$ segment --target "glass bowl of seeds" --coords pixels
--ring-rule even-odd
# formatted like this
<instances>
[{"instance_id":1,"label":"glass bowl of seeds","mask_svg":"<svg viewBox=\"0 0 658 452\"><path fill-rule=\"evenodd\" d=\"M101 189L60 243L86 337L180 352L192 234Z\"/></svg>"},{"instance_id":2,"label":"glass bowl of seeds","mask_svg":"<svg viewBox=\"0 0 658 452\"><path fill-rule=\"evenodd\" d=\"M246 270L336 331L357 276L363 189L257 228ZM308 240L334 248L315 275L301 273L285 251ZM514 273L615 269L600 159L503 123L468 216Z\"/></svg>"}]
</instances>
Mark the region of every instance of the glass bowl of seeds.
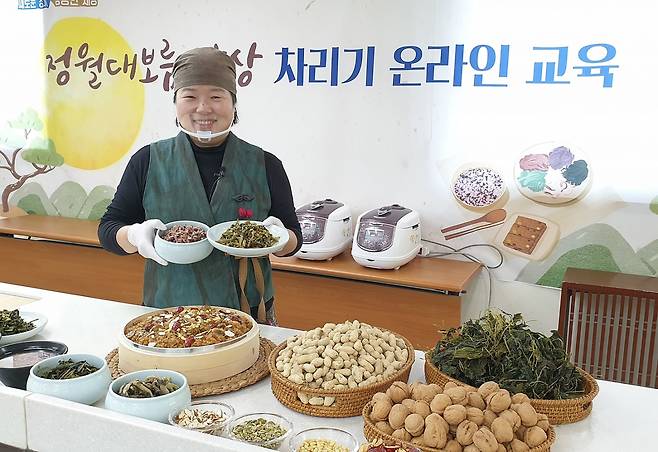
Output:
<instances>
[{"instance_id":1,"label":"glass bowl of seeds","mask_svg":"<svg viewBox=\"0 0 658 452\"><path fill-rule=\"evenodd\" d=\"M181 410L179 409L173 411L169 416L169 423L175 426L203 433L211 434L217 436L221 436L224 432L228 424L235 414L234 408L230 405L216 400L200 400L193 402Z\"/></svg>"},{"instance_id":2,"label":"glass bowl of seeds","mask_svg":"<svg viewBox=\"0 0 658 452\"><path fill-rule=\"evenodd\" d=\"M359 445L355 437L350 433L344 430L330 427L318 427L303 430L294 435L290 441L290 452L314 452L319 450L327 452L357 452Z\"/></svg>"},{"instance_id":3,"label":"glass bowl of seeds","mask_svg":"<svg viewBox=\"0 0 658 452\"><path fill-rule=\"evenodd\" d=\"M230 422L226 433L229 438L234 440L269 449L278 450L281 446L292 434L293 426L291 422L278 414L270 413L253 413L235 418Z\"/></svg>"},{"instance_id":4,"label":"glass bowl of seeds","mask_svg":"<svg viewBox=\"0 0 658 452\"><path fill-rule=\"evenodd\" d=\"M155 235L154 242L154 247L159 256L171 263L180 264L190 264L203 260L211 254L213 247L208 240L206 236L209 226L200 222L189 220L169 222L165 224L166 230L160 231Z\"/></svg>"},{"instance_id":5,"label":"glass bowl of seeds","mask_svg":"<svg viewBox=\"0 0 658 452\"><path fill-rule=\"evenodd\" d=\"M42 360L31 368L26 387L28 391L47 395L89 405L95 403L105 395L111 382L110 371L104 359L95 355L85 354L63 354Z\"/></svg>"}]
</instances>

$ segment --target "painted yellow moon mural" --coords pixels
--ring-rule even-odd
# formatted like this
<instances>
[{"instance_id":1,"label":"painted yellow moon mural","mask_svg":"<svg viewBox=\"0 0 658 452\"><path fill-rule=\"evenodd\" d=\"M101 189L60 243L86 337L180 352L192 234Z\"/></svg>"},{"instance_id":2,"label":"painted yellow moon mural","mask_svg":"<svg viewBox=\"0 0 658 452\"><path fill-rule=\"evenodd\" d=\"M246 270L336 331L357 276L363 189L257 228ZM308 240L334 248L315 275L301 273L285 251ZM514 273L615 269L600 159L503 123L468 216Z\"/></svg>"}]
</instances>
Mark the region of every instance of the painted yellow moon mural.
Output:
<instances>
[{"instance_id":1,"label":"painted yellow moon mural","mask_svg":"<svg viewBox=\"0 0 658 452\"><path fill-rule=\"evenodd\" d=\"M126 40L117 31L104 21L94 18L73 17L60 20L52 26L45 38L44 51L46 74L46 134L56 144L57 152L63 156L66 164L81 169L94 170L104 168L118 161L130 150L140 130L144 112L144 86L139 81L142 75L139 65L139 55L132 66L135 53ZM91 59L83 68L84 59ZM129 77L134 70L134 79Z\"/></svg>"}]
</instances>

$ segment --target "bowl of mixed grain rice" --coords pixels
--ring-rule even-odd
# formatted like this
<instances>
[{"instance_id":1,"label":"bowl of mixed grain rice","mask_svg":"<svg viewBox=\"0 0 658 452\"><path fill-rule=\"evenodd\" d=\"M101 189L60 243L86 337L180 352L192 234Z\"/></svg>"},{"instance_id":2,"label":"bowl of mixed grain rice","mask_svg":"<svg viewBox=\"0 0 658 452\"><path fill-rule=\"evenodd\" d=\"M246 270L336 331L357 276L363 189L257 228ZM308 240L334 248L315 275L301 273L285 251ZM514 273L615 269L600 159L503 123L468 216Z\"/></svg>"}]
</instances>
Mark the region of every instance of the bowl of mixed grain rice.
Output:
<instances>
[{"instance_id":1,"label":"bowl of mixed grain rice","mask_svg":"<svg viewBox=\"0 0 658 452\"><path fill-rule=\"evenodd\" d=\"M475 208L487 208L491 206L501 199L507 190L504 180L500 173L494 169L485 165L475 164L461 166L454 174L451 184L451 190L457 201L466 207Z\"/></svg>"},{"instance_id":2,"label":"bowl of mixed grain rice","mask_svg":"<svg viewBox=\"0 0 658 452\"><path fill-rule=\"evenodd\" d=\"M210 255L213 249L206 236L209 226L200 222L188 220L170 222L166 224L166 230L157 232L154 241L154 247L159 256L171 263L178 264L189 264L201 261Z\"/></svg>"}]
</instances>

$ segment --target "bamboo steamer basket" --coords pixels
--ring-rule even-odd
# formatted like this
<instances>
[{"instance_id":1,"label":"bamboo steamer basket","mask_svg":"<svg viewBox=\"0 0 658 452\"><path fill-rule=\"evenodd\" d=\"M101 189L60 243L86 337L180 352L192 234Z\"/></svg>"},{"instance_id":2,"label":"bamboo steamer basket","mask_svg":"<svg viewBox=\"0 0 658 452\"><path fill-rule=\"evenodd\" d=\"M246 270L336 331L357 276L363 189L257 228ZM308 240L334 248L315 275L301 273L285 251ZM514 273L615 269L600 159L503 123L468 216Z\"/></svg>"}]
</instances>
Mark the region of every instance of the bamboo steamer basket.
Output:
<instances>
[{"instance_id":1,"label":"bamboo steamer basket","mask_svg":"<svg viewBox=\"0 0 658 452\"><path fill-rule=\"evenodd\" d=\"M584 381L584 394L576 398L570 399L555 400L543 399L530 399L530 402L537 412L547 415L550 425L556 425L572 423L582 420L591 414L593 399L598 394L599 388L597 382L590 374L580 368L577 368ZM431 362L431 351L425 352L425 361L424 370L427 383L433 383L443 386L450 381L462 386L475 389L471 386L465 383L453 378L442 372Z\"/></svg>"},{"instance_id":2,"label":"bamboo steamer basket","mask_svg":"<svg viewBox=\"0 0 658 452\"><path fill-rule=\"evenodd\" d=\"M173 350L139 346L125 337L125 328L119 333L118 344L119 368L126 373L140 370L153 369L167 369L176 371L185 375L190 385L203 384L231 377L251 367L258 359L260 348L259 328L257 323L250 319L253 327L243 336L232 343ZM153 311L129 321L127 326L145 316L152 315ZM240 311L233 310L240 315L247 316Z\"/></svg>"}]
</instances>

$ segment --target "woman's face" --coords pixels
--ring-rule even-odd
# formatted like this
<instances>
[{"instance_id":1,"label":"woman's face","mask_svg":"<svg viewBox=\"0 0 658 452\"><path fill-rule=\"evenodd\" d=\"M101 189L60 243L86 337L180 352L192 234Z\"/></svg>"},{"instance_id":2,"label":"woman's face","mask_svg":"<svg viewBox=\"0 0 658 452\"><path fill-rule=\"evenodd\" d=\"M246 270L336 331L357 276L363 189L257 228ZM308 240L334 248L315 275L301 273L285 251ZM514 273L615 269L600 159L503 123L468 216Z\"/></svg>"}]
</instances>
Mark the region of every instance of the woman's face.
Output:
<instances>
[{"instance_id":1,"label":"woman's face","mask_svg":"<svg viewBox=\"0 0 658 452\"><path fill-rule=\"evenodd\" d=\"M234 107L231 95L227 90L211 85L195 85L177 90L175 104L178 121L183 128L192 132L202 131L221 132L229 128L234 118ZM225 140L229 134L225 134L207 141L202 141L195 137L191 137L196 144L203 147L217 146Z\"/></svg>"}]
</instances>

